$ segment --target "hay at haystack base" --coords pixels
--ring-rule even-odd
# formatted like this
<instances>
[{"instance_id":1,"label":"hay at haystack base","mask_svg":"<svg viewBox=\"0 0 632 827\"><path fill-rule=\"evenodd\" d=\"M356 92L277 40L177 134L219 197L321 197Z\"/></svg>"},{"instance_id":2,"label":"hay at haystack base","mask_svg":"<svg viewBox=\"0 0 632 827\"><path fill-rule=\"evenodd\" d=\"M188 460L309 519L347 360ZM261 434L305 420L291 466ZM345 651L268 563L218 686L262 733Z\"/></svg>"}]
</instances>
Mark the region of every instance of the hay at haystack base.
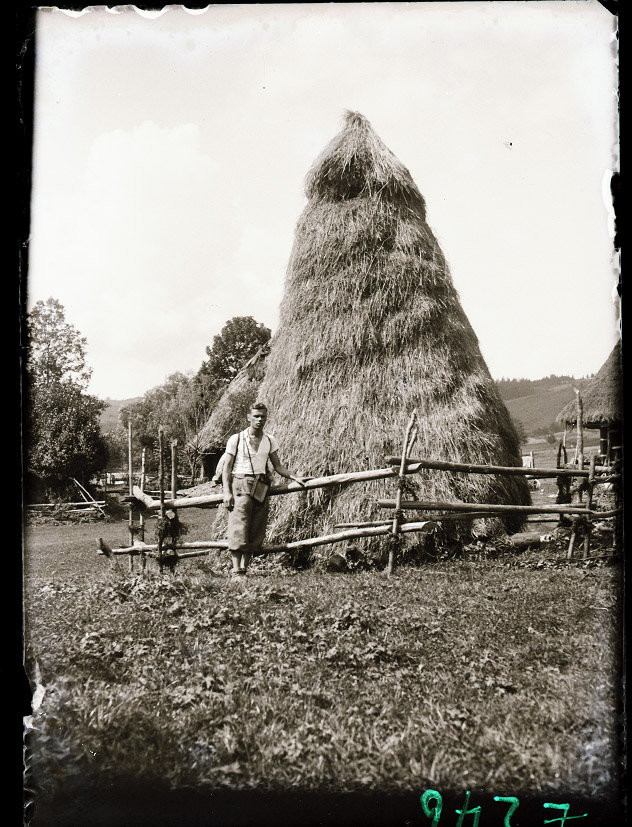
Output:
<instances>
[{"instance_id":1,"label":"hay at haystack base","mask_svg":"<svg viewBox=\"0 0 632 827\"><path fill-rule=\"evenodd\" d=\"M444 257L426 221L424 200L406 167L389 151L362 115L348 112L344 129L326 148L306 178L307 205L298 222L277 329L258 396L271 407L270 430L278 437L283 461L296 473L311 475L383 466L385 455L400 453L404 427L413 408L420 416L416 455L465 462L520 466L519 439L480 352L475 335L461 307ZM283 499L274 506L269 532L275 539L318 535L339 522L385 516L374 507L376 498L392 495L395 481L388 481ZM438 500L525 504L531 500L524 478L479 476L429 471L407 481L407 496ZM512 516L504 521L509 531L519 528L522 519Z\"/></svg>"}]
</instances>

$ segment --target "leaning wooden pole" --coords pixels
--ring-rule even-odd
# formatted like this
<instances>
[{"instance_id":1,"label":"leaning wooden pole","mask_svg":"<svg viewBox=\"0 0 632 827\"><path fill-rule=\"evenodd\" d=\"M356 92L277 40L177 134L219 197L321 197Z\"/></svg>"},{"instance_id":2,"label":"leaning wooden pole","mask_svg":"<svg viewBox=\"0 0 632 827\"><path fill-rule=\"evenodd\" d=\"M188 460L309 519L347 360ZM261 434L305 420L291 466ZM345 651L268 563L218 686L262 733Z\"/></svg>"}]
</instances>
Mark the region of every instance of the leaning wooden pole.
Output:
<instances>
[{"instance_id":1,"label":"leaning wooden pole","mask_svg":"<svg viewBox=\"0 0 632 827\"><path fill-rule=\"evenodd\" d=\"M96 501L82 485L75 478L71 478L73 482L77 485L83 498L84 502L89 503L97 508L105 518L106 513L101 506L105 504L105 501Z\"/></svg>"},{"instance_id":2,"label":"leaning wooden pole","mask_svg":"<svg viewBox=\"0 0 632 827\"><path fill-rule=\"evenodd\" d=\"M277 486L272 486L269 492L269 496L275 496L293 493L300 493L307 490L389 478L397 476L397 470L393 468L382 468L363 471L338 474L306 480L302 486L295 482ZM209 494L191 497L182 496L175 499L166 501L165 505L172 508L211 507L217 507L223 503L223 494ZM134 488L133 496L150 511L158 510L160 506L159 500L155 500L138 488ZM406 467L406 474L415 473L420 469L414 466Z\"/></svg>"},{"instance_id":3,"label":"leaning wooden pole","mask_svg":"<svg viewBox=\"0 0 632 827\"><path fill-rule=\"evenodd\" d=\"M393 539L390 546L386 573L389 577L393 574L394 567L396 546L398 545L400 530L401 507L400 507L405 475L406 460L408 453L411 434L416 418L416 411L412 412L405 431L402 447L402 454L397 484L395 505L392 523L392 535Z\"/></svg>"}]
</instances>

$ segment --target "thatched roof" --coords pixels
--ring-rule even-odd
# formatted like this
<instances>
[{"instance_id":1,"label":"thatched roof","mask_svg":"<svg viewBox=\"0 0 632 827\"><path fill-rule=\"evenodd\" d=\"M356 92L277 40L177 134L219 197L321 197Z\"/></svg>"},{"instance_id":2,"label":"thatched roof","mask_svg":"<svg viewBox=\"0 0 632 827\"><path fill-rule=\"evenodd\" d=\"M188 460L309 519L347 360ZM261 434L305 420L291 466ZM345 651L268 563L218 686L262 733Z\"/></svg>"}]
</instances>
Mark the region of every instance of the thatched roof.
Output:
<instances>
[{"instance_id":1,"label":"thatched roof","mask_svg":"<svg viewBox=\"0 0 632 827\"><path fill-rule=\"evenodd\" d=\"M403 429L414 407L422 420L415 455L450 460L521 466L518 436L483 359L475 335L461 307L444 256L425 219L425 202L408 171L381 141L363 115L348 112L344 128L320 155L306 179L308 202L298 222L286 279L278 330L273 339L259 396L270 408L269 430L279 439L282 461L295 473L314 475L384 466L384 456L400 452ZM307 506L303 497L283 498L283 506L275 503L271 527L273 536L311 536L339 521L385 516L373 506L378 496L393 496L393 481L348 487L334 493L308 495ZM410 493L436 499L524 504L530 501L525 479L428 472L409 480Z\"/></svg>"},{"instance_id":2,"label":"thatched roof","mask_svg":"<svg viewBox=\"0 0 632 827\"><path fill-rule=\"evenodd\" d=\"M619 340L606 361L581 393L584 426L590 428L597 428L608 425L620 425L622 421L622 363L621 344ZM558 421L571 425L576 425L577 419L577 409L576 400L571 400L562 410L557 417Z\"/></svg>"},{"instance_id":3,"label":"thatched roof","mask_svg":"<svg viewBox=\"0 0 632 827\"><path fill-rule=\"evenodd\" d=\"M200 452L205 453L222 450L225 446L229 436L245 427L246 415L249 408L256 401L257 393L265 371L265 363L269 350L269 343L266 343L248 360L227 387L208 420L197 434L193 443Z\"/></svg>"}]
</instances>

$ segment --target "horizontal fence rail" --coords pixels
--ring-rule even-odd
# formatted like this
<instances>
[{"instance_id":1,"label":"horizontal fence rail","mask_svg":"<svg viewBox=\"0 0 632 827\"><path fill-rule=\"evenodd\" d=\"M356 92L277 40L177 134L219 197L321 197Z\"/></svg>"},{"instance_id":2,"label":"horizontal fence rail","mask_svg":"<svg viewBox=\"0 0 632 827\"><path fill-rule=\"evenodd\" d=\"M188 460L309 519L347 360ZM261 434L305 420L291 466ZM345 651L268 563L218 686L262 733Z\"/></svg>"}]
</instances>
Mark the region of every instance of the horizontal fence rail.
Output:
<instances>
[{"instance_id":1,"label":"horizontal fence rail","mask_svg":"<svg viewBox=\"0 0 632 827\"><path fill-rule=\"evenodd\" d=\"M427 533L439 528L443 522L502 516L511 513L540 516L543 521L568 515L572 517L573 531L585 524L587 538L591 521L619 516L622 512L619 501L612 511L593 510L591 493L594 485L622 481L619 469L607 468L597 471L593 457L590 467L538 468L486 465L428 459L416 459L407 457L416 438L415 414L408 423L401 455L386 457L387 467L329 475L273 486L268 490L271 497L324 488L388 479L398 481L396 499L380 499L375 502L379 508L393 510L392 518L336 523L333 533L264 547L257 554L288 552L355 539L391 535L396 543L398 533ZM404 475L417 473L431 470L459 473L557 479L559 489L573 478L582 478L581 487L588 488L589 494L586 504L519 505L418 500L400 501ZM161 465L160 499L154 498L155 489L144 490L144 463L139 486L130 485L130 493L125 499L130 508L130 546L112 549L100 538L97 552L113 560L119 555L129 555L130 570L133 566L133 557L139 556L144 570L146 558L156 558L161 566L173 566L176 560L206 555L212 550L228 550L228 540L221 539L180 542L172 545L162 541L156 544L134 541L134 533L139 530L144 541L144 520L165 514L165 509L202 508L216 508L224 502L223 492L189 496L177 494L176 443L172 443L172 477L171 496L165 496ZM82 506L81 510L101 507L105 501L88 500L82 503L33 505L29 508L58 508L67 505ZM401 512L407 510L441 512L425 520L405 518ZM140 509L140 522L137 526L132 520L133 508ZM392 569L394 549L389 550L389 574ZM130 459L129 480L133 479ZM83 494L85 490L77 483Z\"/></svg>"},{"instance_id":2,"label":"horizontal fence rail","mask_svg":"<svg viewBox=\"0 0 632 827\"><path fill-rule=\"evenodd\" d=\"M504 466L482 465L435 460L406 459L407 467L415 466L415 472L424 469L452 471L465 473L525 476L543 478L554 478L562 476L571 477L583 477L588 478L591 470L585 469L574 469L570 468L550 469L527 468L518 466ZM398 467L402 458L390 455L386 460L387 464ZM601 480L597 474L594 481L610 481L618 477L618 475L612 475L611 469L607 469L604 473L608 475L607 479Z\"/></svg>"},{"instance_id":3,"label":"horizontal fence rail","mask_svg":"<svg viewBox=\"0 0 632 827\"><path fill-rule=\"evenodd\" d=\"M458 503L423 501L402 501L400 505L401 509L432 510L441 510L495 512L509 513L513 512L524 513L547 513L566 514L606 518L615 516L620 513L619 509L602 512L588 509L584 507L578 507L559 505L544 505L538 506L516 505L483 504L479 503ZM389 499L379 499L378 504L379 508L391 509L395 508L395 500Z\"/></svg>"},{"instance_id":4,"label":"horizontal fence rail","mask_svg":"<svg viewBox=\"0 0 632 827\"><path fill-rule=\"evenodd\" d=\"M26 508L61 508L76 507L80 506L84 508L94 508L97 506L105 506L105 500L100 500L91 502L89 501L55 503L26 504Z\"/></svg>"},{"instance_id":5,"label":"horizontal fence rail","mask_svg":"<svg viewBox=\"0 0 632 827\"><path fill-rule=\"evenodd\" d=\"M514 475L545 478L570 477L589 477L590 471L580 469L531 469L509 466L490 466L429 460L406 460L404 474L414 474L427 469L479 474ZM401 459L391 456L386 459L390 467L331 475L306 480L302 486L296 482L270 487L269 496L277 496L320 488L381 479L397 478ZM217 507L223 503L223 493L190 496L164 498L164 506L170 508ZM146 509L151 511L160 509L160 502L138 487L133 486L133 498ZM606 477L595 476L594 483L615 481L621 476L608 472Z\"/></svg>"},{"instance_id":6,"label":"horizontal fence rail","mask_svg":"<svg viewBox=\"0 0 632 827\"><path fill-rule=\"evenodd\" d=\"M390 533L390 522L388 526L378 526L359 528L316 537L298 540L276 545L264 546L259 554L278 553L345 541L350 539L385 535ZM108 556L128 554L137 555L158 556L158 545L139 543L132 546L120 548L110 548L100 538L98 553ZM193 551L197 552L195 556L204 554L213 549L228 549L228 540L211 540L186 542L175 545L175 549L184 549L186 553L177 555L183 557L194 556ZM404 523L401 527L401 532L414 532L427 533L438 527L438 523L433 520ZM163 554L170 550L163 547Z\"/></svg>"},{"instance_id":7,"label":"horizontal fence rail","mask_svg":"<svg viewBox=\"0 0 632 827\"><path fill-rule=\"evenodd\" d=\"M331 475L307 480L301 485L295 482L279 486L272 486L269 491L269 496L275 496L333 486L373 480L397 477L398 473L397 469L389 467L385 468ZM190 497L165 498L164 505L169 508L206 507L217 507L223 503L223 493ZM133 491L133 497L149 510L155 510L160 508L160 502L149 496L135 485ZM411 474L415 473L420 469L412 466L406 469L406 473Z\"/></svg>"}]
</instances>

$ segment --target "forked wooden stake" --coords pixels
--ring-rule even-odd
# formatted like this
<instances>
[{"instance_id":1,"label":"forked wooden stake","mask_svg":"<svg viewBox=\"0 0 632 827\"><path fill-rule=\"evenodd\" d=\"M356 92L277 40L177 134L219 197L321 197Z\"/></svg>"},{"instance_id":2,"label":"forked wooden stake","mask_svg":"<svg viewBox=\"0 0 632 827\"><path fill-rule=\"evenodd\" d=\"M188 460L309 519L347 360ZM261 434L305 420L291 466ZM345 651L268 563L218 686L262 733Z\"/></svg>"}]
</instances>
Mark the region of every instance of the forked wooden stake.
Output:
<instances>
[{"instance_id":1,"label":"forked wooden stake","mask_svg":"<svg viewBox=\"0 0 632 827\"><path fill-rule=\"evenodd\" d=\"M392 524L392 535L393 539L390 547L386 574L390 577L394 571L395 549L400 533L401 501L403 485L405 477L406 462L413 440L411 440L411 434L417 418L416 411L413 411L409 419L405 432L402 448L401 460L397 484L394 514Z\"/></svg>"}]
</instances>

